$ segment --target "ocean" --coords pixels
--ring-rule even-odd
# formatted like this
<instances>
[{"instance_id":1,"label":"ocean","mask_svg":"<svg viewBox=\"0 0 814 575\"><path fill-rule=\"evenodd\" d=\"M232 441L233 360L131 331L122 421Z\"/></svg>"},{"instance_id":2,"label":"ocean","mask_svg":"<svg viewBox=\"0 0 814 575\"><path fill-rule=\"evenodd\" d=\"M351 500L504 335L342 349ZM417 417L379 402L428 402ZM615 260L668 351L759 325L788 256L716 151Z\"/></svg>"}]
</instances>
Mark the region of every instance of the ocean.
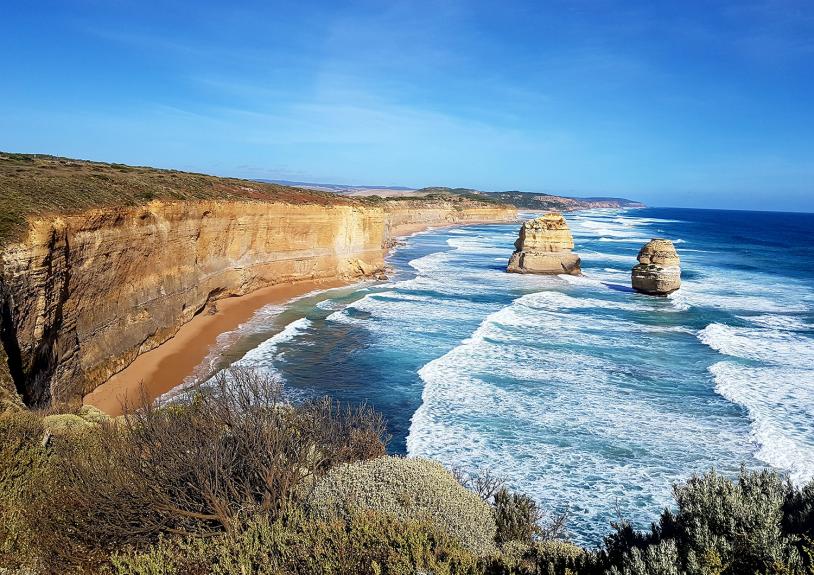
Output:
<instances>
[{"instance_id":1,"label":"ocean","mask_svg":"<svg viewBox=\"0 0 814 575\"><path fill-rule=\"evenodd\" d=\"M570 535L581 544L596 545L620 518L645 529L671 501L671 484L712 468L732 476L741 468L776 467L801 484L814 475L814 214L650 208L575 212L566 215L584 269L581 277L506 274L505 270L519 224L482 225L434 230L414 235L390 255L391 279L307 295L285 306L266 307L236 331L223 335L208 361L219 368L233 363L269 371L282 380L292 400L327 394L343 402L368 403L384 414L389 423L391 452L435 458L450 467L490 470L552 512L567 512ZM630 289L630 270L640 247L653 236L673 239L682 261L682 288L665 299L638 294Z\"/></svg>"}]
</instances>

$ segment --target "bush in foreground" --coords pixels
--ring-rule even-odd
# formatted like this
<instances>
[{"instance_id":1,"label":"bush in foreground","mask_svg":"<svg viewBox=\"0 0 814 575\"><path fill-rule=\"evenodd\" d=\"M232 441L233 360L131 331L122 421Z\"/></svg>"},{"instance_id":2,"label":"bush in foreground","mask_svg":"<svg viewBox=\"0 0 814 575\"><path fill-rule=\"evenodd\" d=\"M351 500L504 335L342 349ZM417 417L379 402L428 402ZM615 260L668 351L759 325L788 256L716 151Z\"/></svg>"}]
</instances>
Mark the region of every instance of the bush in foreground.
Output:
<instances>
[{"instance_id":1,"label":"bush in foreground","mask_svg":"<svg viewBox=\"0 0 814 575\"><path fill-rule=\"evenodd\" d=\"M14 568L29 564L36 563L37 552L29 525L29 504L47 463L47 452L43 444L44 431L41 419L29 411L14 411L0 412L0 566Z\"/></svg>"},{"instance_id":2,"label":"bush in foreground","mask_svg":"<svg viewBox=\"0 0 814 575\"><path fill-rule=\"evenodd\" d=\"M474 575L480 572L477 557L461 547L449 534L426 520L397 520L389 514L367 511L354 514L345 519L317 520L297 513L271 521L266 517L258 517L238 531L207 539L178 539L164 540L146 553L123 553L113 556L112 573L116 575L310 575L314 574L337 575L406 575L416 573L432 573L438 575Z\"/></svg>"},{"instance_id":3,"label":"bush in foreground","mask_svg":"<svg viewBox=\"0 0 814 575\"><path fill-rule=\"evenodd\" d=\"M388 456L336 467L317 483L308 504L315 517L326 520L337 516L347 518L360 510L388 513L400 520L430 521L456 539L466 548L479 555L487 555L495 550L496 525L490 506L474 493L461 486L451 473L438 463L430 460Z\"/></svg>"},{"instance_id":4,"label":"bush in foreground","mask_svg":"<svg viewBox=\"0 0 814 575\"><path fill-rule=\"evenodd\" d=\"M569 542L554 540L543 540L528 544L524 544L517 541L512 541L502 546L500 552L495 556L485 559L483 571L484 575L576 575L587 571L583 571L586 565L590 565L595 554Z\"/></svg>"},{"instance_id":5,"label":"bush in foreground","mask_svg":"<svg viewBox=\"0 0 814 575\"><path fill-rule=\"evenodd\" d=\"M141 549L158 541L160 536L206 536L232 531L250 515L276 516L295 506L301 491L333 466L384 454L384 426L380 417L368 409L342 410L329 400L317 400L294 407L281 401L279 385L252 372L234 371L217 379L213 386L192 393L180 402L130 413L121 421L65 427L65 432L53 438L47 468L34 483L26 511L42 561L51 566L103 564L114 551L130 545Z\"/></svg>"},{"instance_id":6,"label":"bush in foreground","mask_svg":"<svg viewBox=\"0 0 814 575\"><path fill-rule=\"evenodd\" d=\"M586 550L566 542L548 539L558 531L539 522L540 511L530 498L503 490L499 481L487 475L468 481L475 491L465 489L439 464L426 460L385 457L382 419L368 410L339 410L328 400L292 406L279 401L279 387L255 374L236 373L178 403L140 411L117 421L79 410L70 417L44 417L22 410L0 415L0 573L104 573L146 575L173 574L398 574L418 573L484 575L807 575L814 573L814 483L799 489L773 471L744 472L734 481L710 471L674 488L675 510L666 510L648 532L619 523L599 550Z\"/></svg>"},{"instance_id":7,"label":"bush in foreground","mask_svg":"<svg viewBox=\"0 0 814 575\"><path fill-rule=\"evenodd\" d=\"M618 526L616 532L607 538L600 562L612 574L639 575L682 574L695 575L807 574L812 572L812 563L806 560L809 549L807 538L813 533L789 529L788 525L805 525L806 521L800 519L814 503L809 486L800 491L774 471L743 471L736 482L714 472L693 477L685 483L674 488L677 511L666 510L650 533L636 533L626 525Z\"/></svg>"}]
</instances>

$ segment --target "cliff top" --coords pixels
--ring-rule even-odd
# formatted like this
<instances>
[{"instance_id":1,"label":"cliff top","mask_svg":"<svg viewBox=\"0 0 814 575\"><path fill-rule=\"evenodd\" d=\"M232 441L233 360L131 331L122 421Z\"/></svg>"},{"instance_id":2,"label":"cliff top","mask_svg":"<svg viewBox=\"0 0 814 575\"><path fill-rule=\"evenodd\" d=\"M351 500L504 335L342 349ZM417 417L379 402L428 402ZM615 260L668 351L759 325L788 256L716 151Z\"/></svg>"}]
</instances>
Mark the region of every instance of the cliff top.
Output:
<instances>
[{"instance_id":1,"label":"cliff top","mask_svg":"<svg viewBox=\"0 0 814 575\"><path fill-rule=\"evenodd\" d=\"M531 220L526 221L523 225L525 228L536 229L556 230L569 229L564 217L560 213L550 212Z\"/></svg>"},{"instance_id":2,"label":"cliff top","mask_svg":"<svg viewBox=\"0 0 814 575\"><path fill-rule=\"evenodd\" d=\"M171 170L73 159L39 154L19 154L0 151L0 244L19 238L25 233L28 218L36 215L76 213L95 208L142 205L154 200L182 201L187 200L213 200L303 203L330 205L380 205L385 202L411 200L436 200L441 198L354 198L332 193L272 183ZM473 201L493 204L497 202L475 198L442 198L447 201Z\"/></svg>"},{"instance_id":3,"label":"cliff top","mask_svg":"<svg viewBox=\"0 0 814 575\"><path fill-rule=\"evenodd\" d=\"M642 203L622 198L604 197L597 197L585 198L558 196L549 194L517 191L489 192L466 188L430 187L408 192L394 192L393 195L410 193L414 195L427 196L457 196L479 201L490 201L495 203L512 205L520 209L539 210L571 211L596 208L610 208L645 207Z\"/></svg>"},{"instance_id":4,"label":"cliff top","mask_svg":"<svg viewBox=\"0 0 814 575\"><path fill-rule=\"evenodd\" d=\"M90 208L140 205L156 199L169 200L239 200L278 201L294 203L353 204L354 200L333 194L274 184L171 170L87 161L45 155L19 154L0 152L0 243L18 236L25 230L27 216L38 214L81 212Z\"/></svg>"},{"instance_id":5,"label":"cliff top","mask_svg":"<svg viewBox=\"0 0 814 575\"><path fill-rule=\"evenodd\" d=\"M676 266L680 265L680 259L672 241L664 238L653 238L640 249L637 258L640 263L646 265Z\"/></svg>"}]
</instances>

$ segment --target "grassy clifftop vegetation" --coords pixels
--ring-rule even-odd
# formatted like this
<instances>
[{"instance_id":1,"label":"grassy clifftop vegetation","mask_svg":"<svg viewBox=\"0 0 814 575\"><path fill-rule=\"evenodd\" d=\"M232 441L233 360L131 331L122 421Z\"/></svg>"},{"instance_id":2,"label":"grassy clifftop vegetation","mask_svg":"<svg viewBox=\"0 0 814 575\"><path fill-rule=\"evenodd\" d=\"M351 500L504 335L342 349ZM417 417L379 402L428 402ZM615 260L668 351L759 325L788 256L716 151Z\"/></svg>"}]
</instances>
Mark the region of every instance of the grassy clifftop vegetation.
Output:
<instances>
[{"instance_id":1,"label":"grassy clifftop vegetation","mask_svg":"<svg viewBox=\"0 0 814 575\"><path fill-rule=\"evenodd\" d=\"M177 171L79 160L44 155L0 153L0 242L20 234L25 228L25 217L31 214L72 213L99 207L140 205L155 199L168 200L244 200L302 202L331 204L356 202L332 194L267 183Z\"/></svg>"},{"instance_id":2,"label":"grassy clifftop vegetation","mask_svg":"<svg viewBox=\"0 0 814 575\"><path fill-rule=\"evenodd\" d=\"M282 401L278 384L250 372L237 371L221 376L211 388L190 392L175 403L144 409L113 420L90 408L52 415L9 409L0 418L0 573L93 573L149 575L343 574L594 575L718 575L811 574L814 570L814 485L796 488L773 472L744 472L734 481L711 472L675 487L675 508L663 512L650 531L638 532L623 522L612 527L599 549L585 549L567 542L564 518L547 516L528 496L510 491L490 474L452 474L433 461L387 457L385 423L371 409L342 409L327 399L292 406Z\"/></svg>"}]
</instances>

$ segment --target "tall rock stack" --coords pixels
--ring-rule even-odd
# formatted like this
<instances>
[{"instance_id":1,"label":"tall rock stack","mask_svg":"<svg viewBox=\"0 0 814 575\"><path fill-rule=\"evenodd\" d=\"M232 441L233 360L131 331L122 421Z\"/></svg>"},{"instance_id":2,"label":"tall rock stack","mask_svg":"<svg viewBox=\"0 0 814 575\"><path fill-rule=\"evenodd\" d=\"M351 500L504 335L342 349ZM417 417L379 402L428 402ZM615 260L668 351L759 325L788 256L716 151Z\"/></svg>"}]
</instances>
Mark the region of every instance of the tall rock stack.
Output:
<instances>
[{"instance_id":1,"label":"tall rock stack","mask_svg":"<svg viewBox=\"0 0 814 575\"><path fill-rule=\"evenodd\" d=\"M519 232L519 237L515 243L516 251L512 254L506 271L513 273L560 274L580 275L580 257L571 251L574 245L571 233L563 216L558 213L548 213L541 217L525 222Z\"/></svg>"},{"instance_id":2,"label":"tall rock stack","mask_svg":"<svg viewBox=\"0 0 814 575\"><path fill-rule=\"evenodd\" d=\"M653 239L640 250L637 258L639 262L632 270L632 287L640 292L652 295L666 295L679 289L681 281L680 260L673 244L670 240L662 239Z\"/></svg>"}]
</instances>

